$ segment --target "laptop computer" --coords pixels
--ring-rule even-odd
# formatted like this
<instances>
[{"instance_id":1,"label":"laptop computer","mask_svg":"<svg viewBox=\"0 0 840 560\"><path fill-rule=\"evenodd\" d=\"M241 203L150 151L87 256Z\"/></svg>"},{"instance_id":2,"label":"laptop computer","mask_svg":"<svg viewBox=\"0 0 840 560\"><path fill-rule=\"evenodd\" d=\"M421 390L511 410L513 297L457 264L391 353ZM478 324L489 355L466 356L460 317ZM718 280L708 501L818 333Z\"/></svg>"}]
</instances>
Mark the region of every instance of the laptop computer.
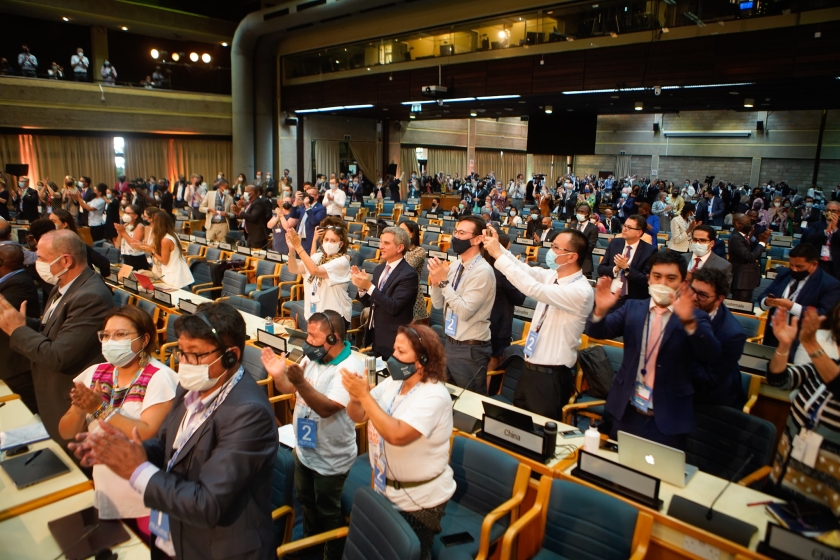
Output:
<instances>
[{"instance_id":1,"label":"laptop computer","mask_svg":"<svg viewBox=\"0 0 840 560\"><path fill-rule=\"evenodd\" d=\"M303 352L300 348L306 340L308 336L307 332L300 331L292 328L286 327L286 331L288 335L288 346L294 346L288 350L287 359L288 359L296 363L300 362L304 356Z\"/></svg>"},{"instance_id":2,"label":"laptop computer","mask_svg":"<svg viewBox=\"0 0 840 560\"><path fill-rule=\"evenodd\" d=\"M0 465L6 472L19 490L66 473L70 472L69 468L51 449L42 449L9 459L4 460Z\"/></svg>"},{"instance_id":3,"label":"laptop computer","mask_svg":"<svg viewBox=\"0 0 840 560\"><path fill-rule=\"evenodd\" d=\"M742 371L756 375L762 376L766 375L768 365L775 351L774 347L767 346L750 342L746 342L743 350L742 355L739 359L739 365Z\"/></svg>"},{"instance_id":4,"label":"laptop computer","mask_svg":"<svg viewBox=\"0 0 840 560\"><path fill-rule=\"evenodd\" d=\"M681 450L677 449L621 431L618 431L618 444L619 464L629 467L679 487L684 487L699 469L695 466L685 464L685 453Z\"/></svg>"}]
</instances>

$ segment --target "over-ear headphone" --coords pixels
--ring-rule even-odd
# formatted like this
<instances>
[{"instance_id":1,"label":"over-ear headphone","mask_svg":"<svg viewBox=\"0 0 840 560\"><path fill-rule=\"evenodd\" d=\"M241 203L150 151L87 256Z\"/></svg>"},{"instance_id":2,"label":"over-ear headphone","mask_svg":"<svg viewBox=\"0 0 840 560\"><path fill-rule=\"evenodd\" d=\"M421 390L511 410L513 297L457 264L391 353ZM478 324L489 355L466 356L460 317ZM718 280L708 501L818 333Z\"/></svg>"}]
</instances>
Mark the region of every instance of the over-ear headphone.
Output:
<instances>
[{"instance_id":1,"label":"over-ear headphone","mask_svg":"<svg viewBox=\"0 0 840 560\"><path fill-rule=\"evenodd\" d=\"M422 354L418 358L419 363L424 366L428 364L429 360L428 356L422 343L422 339L416 331L416 330L409 326L404 326L405 330L412 333L416 337L420 343L420 347L422 350Z\"/></svg>"},{"instance_id":2,"label":"over-ear headphone","mask_svg":"<svg viewBox=\"0 0 840 560\"><path fill-rule=\"evenodd\" d=\"M321 315L327 321L330 326L331 331L326 338L326 342L331 345L334 345L338 343L339 339L335 332L337 330L335 325L331 317L327 313L319 312L312 315ZM310 321L313 319L310 317Z\"/></svg>"},{"instance_id":3,"label":"over-ear headphone","mask_svg":"<svg viewBox=\"0 0 840 560\"><path fill-rule=\"evenodd\" d=\"M228 369L235 365L238 360L236 353L232 349L228 348L224 352L221 358L221 362L224 368ZM220 348L225 347L216 329L210 322L204 313L198 313L194 315L200 318L210 329Z\"/></svg>"}]
</instances>

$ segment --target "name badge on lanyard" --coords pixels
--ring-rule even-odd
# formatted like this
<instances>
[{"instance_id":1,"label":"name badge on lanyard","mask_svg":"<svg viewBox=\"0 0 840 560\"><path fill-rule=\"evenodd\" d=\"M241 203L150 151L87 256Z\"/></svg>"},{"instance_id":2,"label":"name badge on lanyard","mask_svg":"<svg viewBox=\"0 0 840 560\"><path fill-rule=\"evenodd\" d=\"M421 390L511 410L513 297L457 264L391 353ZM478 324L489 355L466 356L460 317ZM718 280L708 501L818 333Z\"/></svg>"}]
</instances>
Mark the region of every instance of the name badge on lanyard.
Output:
<instances>
[{"instance_id":1,"label":"name badge on lanyard","mask_svg":"<svg viewBox=\"0 0 840 560\"><path fill-rule=\"evenodd\" d=\"M297 423L297 445L304 448L312 449L316 448L317 442L317 424L314 420L307 418L298 418Z\"/></svg>"},{"instance_id":2,"label":"name badge on lanyard","mask_svg":"<svg viewBox=\"0 0 840 560\"><path fill-rule=\"evenodd\" d=\"M652 389L644 383L640 381L636 381L634 387L634 394L631 402L636 408L643 412L648 412L650 405L650 400L652 393Z\"/></svg>"},{"instance_id":3,"label":"name badge on lanyard","mask_svg":"<svg viewBox=\"0 0 840 560\"><path fill-rule=\"evenodd\" d=\"M445 320L445 334L453 337L456 335L458 320L457 314L454 313L451 309L447 309Z\"/></svg>"}]
</instances>

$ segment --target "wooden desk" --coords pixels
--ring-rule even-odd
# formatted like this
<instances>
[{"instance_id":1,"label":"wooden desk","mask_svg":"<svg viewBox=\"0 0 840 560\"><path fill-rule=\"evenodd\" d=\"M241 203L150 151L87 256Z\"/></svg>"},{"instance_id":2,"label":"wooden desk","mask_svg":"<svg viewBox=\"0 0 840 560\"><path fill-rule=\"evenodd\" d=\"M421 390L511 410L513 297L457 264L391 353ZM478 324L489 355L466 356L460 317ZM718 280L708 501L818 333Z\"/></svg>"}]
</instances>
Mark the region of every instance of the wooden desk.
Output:
<instances>
[{"instance_id":1,"label":"wooden desk","mask_svg":"<svg viewBox=\"0 0 840 560\"><path fill-rule=\"evenodd\" d=\"M9 387L4 381L0 380L0 397L4 397L13 394L11 389Z\"/></svg>"},{"instance_id":2,"label":"wooden desk","mask_svg":"<svg viewBox=\"0 0 840 560\"><path fill-rule=\"evenodd\" d=\"M50 533L48 526L49 522L91 507L94 502L94 490L87 490L81 493L60 500L16 517L0 522L0 541L2 548L0 555L4 558L13 558L17 560L43 560L57 557L61 551L57 543ZM130 536L130 540L111 549L118 554L120 560L148 560L150 552L148 547L133 533L126 528Z\"/></svg>"},{"instance_id":3,"label":"wooden desk","mask_svg":"<svg viewBox=\"0 0 840 560\"><path fill-rule=\"evenodd\" d=\"M764 539L767 522L771 520L763 506L746 507L748 503L770 501L782 501L763 493L732 483L715 505L713 509L756 526L759 530L754 534L748 549L668 516L667 511L673 496L680 496L701 504L710 504L728 482L724 480L699 470L683 489L661 481L659 497L663 502L662 510L658 511L620 497L616 497L654 515L654 523L651 540L653 546L663 549L657 554L647 556L654 558L681 557L693 558L697 557L726 559L733 558L765 558L755 552L758 542ZM571 475L572 465L559 476L607 492L600 488ZM599 450L598 455L617 462L618 453ZM708 555L696 553L690 553L697 550L709 551Z\"/></svg>"},{"instance_id":4,"label":"wooden desk","mask_svg":"<svg viewBox=\"0 0 840 560\"><path fill-rule=\"evenodd\" d=\"M0 522L62 499L92 489L92 483L59 445L52 439L29 445L30 450L50 449L69 467L71 471L49 480L18 490L12 480L4 470L0 469ZM0 410L0 431L19 427L32 422L34 417L27 407L18 399L8 401Z\"/></svg>"}]
</instances>

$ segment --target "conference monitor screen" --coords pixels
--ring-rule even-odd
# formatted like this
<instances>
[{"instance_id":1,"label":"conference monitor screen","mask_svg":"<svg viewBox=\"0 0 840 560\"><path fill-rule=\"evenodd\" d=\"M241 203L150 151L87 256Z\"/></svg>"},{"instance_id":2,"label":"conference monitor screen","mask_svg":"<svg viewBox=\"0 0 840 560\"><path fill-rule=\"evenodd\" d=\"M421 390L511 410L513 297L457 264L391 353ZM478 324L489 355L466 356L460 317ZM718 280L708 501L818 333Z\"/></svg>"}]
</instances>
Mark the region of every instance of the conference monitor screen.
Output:
<instances>
[{"instance_id":1,"label":"conference monitor screen","mask_svg":"<svg viewBox=\"0 0 840 560\"><path fill-rule=\"evenodd\" d=\"M549 114L542 113L530 116L528 124L527 151L533 154L542 154L591 155L595 154L597 119L597 113L586 113L568 112L563 109L559 109L563 113ZM535 171L547 173L548 169Z\"/></svg>"}]
</instances>

